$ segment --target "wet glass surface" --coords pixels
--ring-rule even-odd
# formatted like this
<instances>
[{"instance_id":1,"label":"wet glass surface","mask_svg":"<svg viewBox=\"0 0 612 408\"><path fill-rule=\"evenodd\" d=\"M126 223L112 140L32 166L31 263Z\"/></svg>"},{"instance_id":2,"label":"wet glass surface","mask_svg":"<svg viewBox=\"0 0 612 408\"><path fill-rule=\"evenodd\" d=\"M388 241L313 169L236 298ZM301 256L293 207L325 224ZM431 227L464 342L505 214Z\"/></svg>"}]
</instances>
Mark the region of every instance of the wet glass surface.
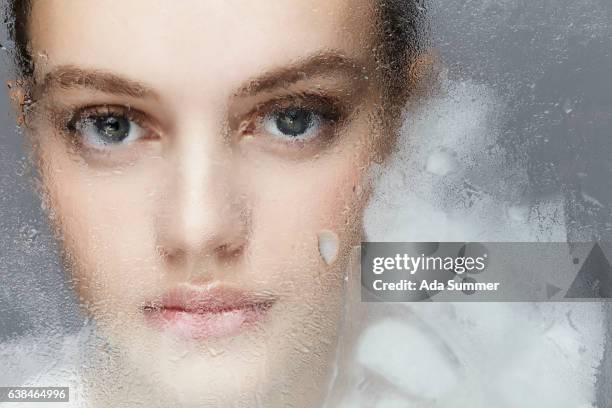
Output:
<instances>
[{"instance_id":1,"label":"wet glass surface","mask_svg":"<svg viewBox=\"0 0 612 408\"><path fill-rule=\"evenodd\" d=\"M605 407L610 405L609 305L604 302L564 303L362 303L359 298L358 244L362 241L560 242L610 240L612 83L608 78L612 64L612 3L605 1L345 1L264 3L187 1L183 3L36 1L29 31L34 72L14 67L15 43L5 31L0 52L7 96L1 99L0 175L0 386L71 386L74 406L145 406L510 407Z\"/></svg>"}]
</instances>

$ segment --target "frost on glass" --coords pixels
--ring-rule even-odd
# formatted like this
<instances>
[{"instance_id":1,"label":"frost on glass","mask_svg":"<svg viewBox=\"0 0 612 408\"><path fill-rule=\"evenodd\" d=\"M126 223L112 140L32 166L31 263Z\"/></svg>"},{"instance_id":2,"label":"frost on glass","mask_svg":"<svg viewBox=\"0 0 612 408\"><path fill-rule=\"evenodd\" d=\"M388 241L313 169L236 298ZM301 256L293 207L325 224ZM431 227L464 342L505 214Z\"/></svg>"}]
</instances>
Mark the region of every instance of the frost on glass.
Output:
<instances>
[{"instance_id":1,"label":"frost on glass","mask_svg":"<svg viewBox=\"0 0 612 408\"><path fill-rule=\"evenodd\" d=\"M611 196L607 175L610 170L610 4L597 1L385 1L262 2L239 7L221 2L150 3L110 2L39 2L36 68L48 73L44 90L24 97L13 60L15 44L4 38L2 70L8 82L0 140L0 386L70 386L73 406L408 407L604 407L610 405L609 307L604 303L361 303L359 297L359 241L479 241L506 242L608 240ZM406 51L384 48L398 43L409 11L426 17L418 28L419 43L408 41ZM411 94L405 102L397 92L404 88L388 70L399 66L407 55ZM383 35L373 46L367 26L374 21L373 10L389 20L376 31ZM344 59L357 51L375 66ZM390 129L392 115L397 109L403 115L397 129ZM319 51L307 64L295 65L311 50ZM119 81L105 69L131 77L132 81Z\"/></svg>"},{"instance_id":2,"label":"frost on glass","mask_svg":"<svg viewBox=\"0 0 612 408\"><path fill-rule=\"evenodd\" d=\"M595 2L574 2L564 8L553 2L436 2L433 34L443 62L438 93L408 112L399 148L380 175L376 192L365 216L366 234L371 241L549 241L608 239L609 190L603 176L609 171L609 91L597 87L609 88L606 71L610 61L609 23L611 6ZM438 304L368 305L372 323L361 335L352 360L338 372L350 372L358 386L347 397L338 397L346 407L367 401L372 406L535 406L539 407L608 406L607 306L595 303L557 304Z\"/></svg>"}]
</instances>

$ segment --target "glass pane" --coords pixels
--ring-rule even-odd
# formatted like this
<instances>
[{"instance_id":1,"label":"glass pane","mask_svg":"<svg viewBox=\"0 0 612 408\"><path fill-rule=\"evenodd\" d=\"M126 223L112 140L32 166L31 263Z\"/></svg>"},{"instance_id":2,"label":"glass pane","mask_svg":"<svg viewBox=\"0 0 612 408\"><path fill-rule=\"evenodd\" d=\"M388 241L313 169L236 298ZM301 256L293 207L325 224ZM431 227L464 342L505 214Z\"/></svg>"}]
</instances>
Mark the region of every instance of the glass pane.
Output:
<instances>
[{"instance_id":1,"label":"glass pane","mask_svg":"<svg viewBox=\"0 0 612 408\"><path fill-rule=\"evenodd\" d=\"M520 407L608 407L611 403L609 345L612 201L610 179L612 82L607 79L612 63L611 2L591 0L565 1L284 0L267 2L188 0L173 2L158 0L3 0L5 20L0 49L7 97L0 99L0 388L0 406L21 406L59 398L59 390L36 391L17 387L68 387L70 402L51 405L83 407ZM364 260L376 250L396 252L412 244L419 263L455 244L452 270L427 274L423 265L403 263L407 278L442 281L442 288L369 298ZM467 289L444 293L451 279L476 289L501 264L500 290L480 294ZM456 262L489 251L484 273L458 271ZM401 269L401 258L380 258L379 282Z\"/></svg>"}]
</instances>

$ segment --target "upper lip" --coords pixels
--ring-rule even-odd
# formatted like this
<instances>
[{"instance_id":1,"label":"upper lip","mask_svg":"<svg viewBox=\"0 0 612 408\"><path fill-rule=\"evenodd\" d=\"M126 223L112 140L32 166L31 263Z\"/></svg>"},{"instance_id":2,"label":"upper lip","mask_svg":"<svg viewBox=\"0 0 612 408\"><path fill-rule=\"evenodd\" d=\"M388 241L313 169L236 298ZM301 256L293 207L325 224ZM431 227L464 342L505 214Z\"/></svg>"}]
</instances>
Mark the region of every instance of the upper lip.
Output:
<instances>
[{"instance_id":1,"label":"upper lip","mask_svg":"<svg viewBox=\"0 0 612 408\"><path fill-rule=\"evenodd\" d=\"M174 310L195 313L220 313L228 311L250 308L268 308L278 299L269 292L261 292L249 291L227 285L219 284L211 284L204 287L189 285L182 285L175 287L148 301L143 304L143 310L152 312L163 310Z\"/></svg>"}]
</instances>

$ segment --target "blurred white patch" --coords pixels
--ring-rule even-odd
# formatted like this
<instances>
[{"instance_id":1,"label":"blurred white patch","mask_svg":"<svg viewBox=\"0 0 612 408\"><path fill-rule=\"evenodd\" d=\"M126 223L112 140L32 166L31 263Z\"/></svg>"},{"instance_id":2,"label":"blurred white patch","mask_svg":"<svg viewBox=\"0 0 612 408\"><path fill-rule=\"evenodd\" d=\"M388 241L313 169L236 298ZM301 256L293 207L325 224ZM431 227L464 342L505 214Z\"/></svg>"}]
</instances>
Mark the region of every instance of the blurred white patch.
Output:
<instances>
[{"instance_id":1,"label":"blurred white patch","mask_svg":"<svg viewBox=\"0 0 612 408\"><path fill-rule=\"evenodd\" d=\"M434 303L366 304L369 322L351 351L351 358L342 359L339 371L347 373L355 388L337 387L345 397L341 406L378 406L375 401L405 401L390 406L444 408L539 407L563 408L590 407L595 402L596 378L604 347L604 311L597 303ZM455 82L443 79L441 93L408 114L397 148L385 169L375 169L377 183L364 219L365 239L369 241L477 241L505 242L567 241L563 196L533 197L525 196L529 182L526 163L505 151L498 142L506 108L501 100L489 87L471 82Z\"/></svg>"},{"instance_id":2,"label":"blurred white patch","mask_svg":"<svg viewBox=\"0 0 612 408\"><path fill-rule=\"evenodd\" d=\"M437 151L431 154L427 160L426 169L428 172L439 176L443 176L456 170L458 165L453 154L445 150L440 150L442 151Z\"/></svg>"},{"instance_id":3,"label":"blurred white patch","mask_svg":"<svg viewBox=\"0 0 612 408\"><path fill-rule=\"evenodd\" d=\"M504 117L505 106L489 87L469 82L455 82L443 79L442 90L438 96L422 102L418 107L408 113L395 151L384 169L376 172L379 176L373 196L364 218L367 240L375 241L565 241L566 237L562 197L530 198L526 206L524 192L529 182L525 163L504 151L498 142L499 127Z\"/></svg>"},{"instance_id":4,"label":"blurred white patch","mask_svg":"<svg viewBox=\"0 0 612 408\"><path fill-rule=\"evenodd\" d=\"M416 327L397 320L388 319L374 324L362 335L357 353L358 362L380 375L408 394L428 399L437 399L455 387L459 381L456 364L450 359L448 354L434 341Z\"/></svg>"}]
</instances>

